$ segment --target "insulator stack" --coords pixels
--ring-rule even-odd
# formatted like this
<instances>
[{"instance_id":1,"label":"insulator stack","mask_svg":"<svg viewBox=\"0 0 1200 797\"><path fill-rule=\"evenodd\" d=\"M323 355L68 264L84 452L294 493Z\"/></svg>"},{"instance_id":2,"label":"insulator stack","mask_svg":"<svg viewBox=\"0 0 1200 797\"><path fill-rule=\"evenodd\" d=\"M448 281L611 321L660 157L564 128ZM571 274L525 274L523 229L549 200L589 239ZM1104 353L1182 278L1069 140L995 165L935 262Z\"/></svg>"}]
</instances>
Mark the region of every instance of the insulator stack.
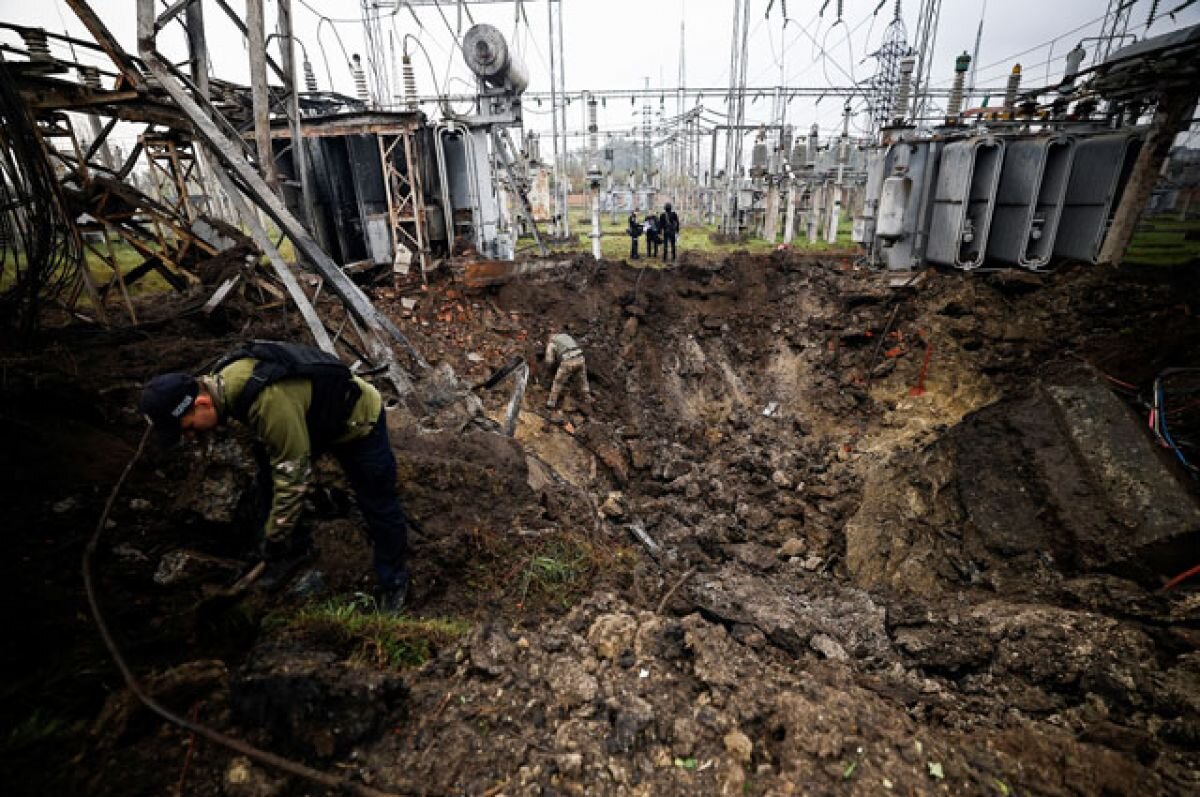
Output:
<instances>
[{"instance_id":1,"label":"insulator stack","mask_svg":"<svg viewBox=\"0 0 1200 797\"><path fill-rule=\"evenodd\" d=\"M94 66L80 66L78 69L81 80L86 87L93 90L100 90L102 87L98 68Z\"/></svg>"},{"instance_id":2,"label":"insulator stack","mask_svg":"<svg viewBox=\"0 0 1200 797\"><path fill-rule=\"evenodd\" d=\"M907 117L909 97L912 85L912 77L915 67L916 59L910 55L900 60L900 70L895 100L892 115L894 120L901 120Z\"/></svg>"},{"instance_id":3,"label":"insulator stack","mask_svg":"<svg viewBox=\"0 0 1200 797\"><path fill-rule=\"evenodd\" d=\"M366 78L362 65L361 58L357 53L352 56L352 74L355 86L356 97L364 102L369 102L370 97L368 92Z\"/></svg>"},{"instance_id":4,"label":"insulator stack","mask_svg":"<svg viewBox=\"0 0 1200 797\"><path fill-rule=\"evenodd\" d=\"M48 41L45 30L38 28L30 28L20 31L31 62L51 63L55 61L50 51Z\"/></svg>"},{"instance_id":5,"label":"insulator stack","mask_svg":"<svg viewBox=\"0 0 1200 797\"><path fill-rule=\"evenodd\" d=\"M411 57L407 54L402 55L402 73L406 106L410 111L414 111L418 109L417 90L414 68Z\"/></svg>"},{"instance_id":6,"label":"insulator stack","mask_svg":"<svg viewBox=\"0 0 1200 797\"><path fill-rule=\"evenodd\" d=\"M1016 103L1016 98L1019 91L1021 80L1021 64L1015 64L1009 76L1006 86L1004 104L1005 111L1012 112Z\"/></svg>"},{"instance_id":7,"label":"insulator stack","mask_svg":"<svg viewBox=\"0 0 1200 797\"><path fill-rule=\"evenodd\" d=\"M589 144L589 151L594 154L597 150L597 135L598 131L597 116L597 100L593 97L589 97L588 102L588 122Z\"/></svg>"},{"instance_id":8,"label":"insulator stack","mask_svg":"<svg viewBox=\"0 0 1200 797\"><path fill-rule=\"evenodd\" d=\"M307 92L318 92L319 89L312 64L306 57L303 62L303 70L306 88Z\"/></svg>"},{"instance_id":9,"label":"insulator stack","mask_svg":"<svg viewBox=\"0 0 1200 797\"><path fill-rule=\"evenodd\" d=\"M965 79L972 58L968 53L964 52L956 59L954 79L947 107L947 118L956 119L961 113L963 100Z\"/></svg>"}]
</instances>

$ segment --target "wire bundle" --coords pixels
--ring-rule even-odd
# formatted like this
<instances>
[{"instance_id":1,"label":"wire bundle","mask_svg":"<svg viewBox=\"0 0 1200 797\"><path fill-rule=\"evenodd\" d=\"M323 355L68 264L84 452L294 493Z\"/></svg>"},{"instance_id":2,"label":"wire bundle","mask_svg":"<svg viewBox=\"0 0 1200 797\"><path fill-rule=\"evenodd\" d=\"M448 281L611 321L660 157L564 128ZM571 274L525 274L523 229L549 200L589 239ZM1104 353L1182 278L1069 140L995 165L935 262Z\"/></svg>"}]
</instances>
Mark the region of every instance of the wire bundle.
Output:
<instances>
[{"instance_id":1,"label":"wire bundle","mask_svg":"<svg viewBox=\"0 0 1200 797\"><path fill-rule=\"evenodd\" d=\"M42 305L62 296L72 300L78 295L84 261L81 244L58 183L47 158L35 122L17 90L8 64L0 58L0 317L15 320L23 336L28 340L36 333Z\"/></svg>"},{"instance_id":2,"label":"wire bundle","mask_svg":"<svg viewBox=\"0 0 1200 797\"><path fill-rule=\"evenodd\" d=\"M1173 368L1164 370L1156 377L1153 387L1149 413L1149 425L1161 444L1172 452L1188 472L1195 478L1200 478L1197 453L1200 446L1200 368Z\"/></svg>"}]
</instances>

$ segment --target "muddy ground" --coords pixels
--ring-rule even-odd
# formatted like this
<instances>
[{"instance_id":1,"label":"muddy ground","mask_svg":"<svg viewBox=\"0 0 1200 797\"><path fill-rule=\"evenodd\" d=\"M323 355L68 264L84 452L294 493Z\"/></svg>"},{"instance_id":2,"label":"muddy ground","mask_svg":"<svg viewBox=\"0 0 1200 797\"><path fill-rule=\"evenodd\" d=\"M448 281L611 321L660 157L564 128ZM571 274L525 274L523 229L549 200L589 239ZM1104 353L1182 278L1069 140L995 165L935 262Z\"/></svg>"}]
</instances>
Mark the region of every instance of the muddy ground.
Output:
<instances>
[{"instance_id":1,"label":"muddy ground","mask_svg":"<svg viewBox=\"0 0 1200 797\"><path fill-rule=\"evenodd\" d=\"M148 451L121 490L97 556L98 588L110 625L134 669L166 706L232 735L372 788L403 794L774 794L1185 795L1200 791L1200 596L1193 581L1161 593L1166 578L1197 563L1195 484L1167 455L1116 462L1100 476L1067 399L1086 394L1150 450L1136 396L1163 368L1194 365L1200 348L1200 276L1195 269L1106 271L1072 267L1050 276L923 272L902 285L845 257L689 257L661 272L581 259L478 292L443 274L416 293L377 288L374 295L431 365L418 371L423 412L391 414L403 502L415 519L410 637L399 653L348 627L368 614L368 553L336 469L323 469L310 513L322 556L310 595L253 596L232 606L205 597L236 578L249 551L247 442L236 435L174 452ZM135 706L101 644L83 597L78 561L112 487L135 450L143 428L134 408L140 383L161 369L196 369L246 336L303 338L303 326L284 309L248 295L208 317L159 301L138 330L48 330L38 353L6 348L0 408L5 480L3 701L5 794L292 795L323 793L174 728ZM567 328L584 344L595 402L547 410L548 377L534 360L549 333ZM534 364L515 440L499 433L512 382L471 390L516 355ZM1164 545L1142 544L1163 525L1183 530ZM1123 466L1131 489L1110 489Z\"/></svg>"}]
</instances>

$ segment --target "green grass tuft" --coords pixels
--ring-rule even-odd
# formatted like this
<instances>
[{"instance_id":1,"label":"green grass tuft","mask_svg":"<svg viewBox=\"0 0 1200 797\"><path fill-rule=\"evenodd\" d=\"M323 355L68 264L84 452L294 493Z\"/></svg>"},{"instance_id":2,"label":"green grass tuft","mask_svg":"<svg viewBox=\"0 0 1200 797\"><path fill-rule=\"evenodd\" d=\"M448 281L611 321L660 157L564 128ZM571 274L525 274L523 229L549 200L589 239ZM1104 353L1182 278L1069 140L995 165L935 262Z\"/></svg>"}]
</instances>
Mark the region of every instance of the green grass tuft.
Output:
<instances>
[{"instance_id":1,"label":"green grass tuft","mask_svg":"<svg viewBox=\"0 0 1200 797\"><path fill-rule=\"evenodd\" d=\"M455 642L470 630L471 625L464 621L446 618L415 618L378 612L374 599L361 592L349 597L342 596L308 604L282 622L284 626L302 633L332 640L337 646L350 649L351 656L378 666L400 669L420 666L432 658L441 649Z\"/></svg>"},{"instance_id":2,"label":"green grass tuft","mask_svg":"<svg viewBox=\"0 0 1200 797\"><path fill-rule=\"evenodd\" d=\"M539 546L518 574L519 601L522 606L545 603L567 608L571 605L580 589L584 588L597 565L593 549L584 542L567 538L550 540Z\"/></svg>"}]
</instances>

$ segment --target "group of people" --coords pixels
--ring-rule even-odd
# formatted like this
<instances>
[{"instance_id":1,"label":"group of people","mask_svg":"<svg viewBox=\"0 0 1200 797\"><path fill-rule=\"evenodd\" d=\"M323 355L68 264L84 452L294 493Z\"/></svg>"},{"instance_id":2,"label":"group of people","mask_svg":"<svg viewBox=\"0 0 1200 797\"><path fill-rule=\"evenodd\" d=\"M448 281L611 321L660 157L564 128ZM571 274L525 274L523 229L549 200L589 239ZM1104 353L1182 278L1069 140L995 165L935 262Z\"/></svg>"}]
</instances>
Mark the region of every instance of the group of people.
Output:
<instances>
[{"instance_id":1,"label":"group of people","mask_svg":"<svg viewBox=\"0 0 1200 797\"><path fill-rule=\"evenodd\" d=\"M666 203L663 212L657 215L650 213L640 222L636 210L629 215L627 231L631 239L631 259L639 259L638 240L642 235L646 236L648 257L657 257L661 243L662 261L676 260L676 241L680 226L679 216L673 209L671 203Z\"/></svg>"}]
</instances>

